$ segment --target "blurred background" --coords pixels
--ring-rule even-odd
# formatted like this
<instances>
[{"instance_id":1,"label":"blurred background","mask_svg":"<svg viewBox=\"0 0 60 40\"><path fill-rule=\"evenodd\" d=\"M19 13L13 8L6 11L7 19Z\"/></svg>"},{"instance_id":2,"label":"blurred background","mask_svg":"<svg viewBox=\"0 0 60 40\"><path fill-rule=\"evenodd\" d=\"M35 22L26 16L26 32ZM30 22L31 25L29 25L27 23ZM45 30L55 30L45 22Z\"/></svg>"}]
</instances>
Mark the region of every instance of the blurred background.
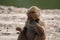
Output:
<instances>
[{"instance_id":1,"label":"blurred background","mask_svg":"<svg viewBox=\"0 0 60 40\"><path fill-rule=\"evenodd\" d=\"M10 6L23 7L29 7L34 5L40 7L44 9L59 9L60 7L60 0L0 0L0 5L5 5Z\"/></svg>"},{"instance_id":2,"label":"blurred background","mask_svg":"<svg viewBox=\"0 0 60 40\"><path fill-rule=\"evenodd\" d=\"M60 0L0 0L0 40L17 40L18 36L20 32L18 31L16 31L17 26L18 27L22 29L22 31L25 25L25 23L27 19L26 11L27 12L29 7L33 6L37 6L42 9L41 12L42 19L44 19L45 25L45 26L46 40L60 40Z\"/></svg>"}]
</instances>

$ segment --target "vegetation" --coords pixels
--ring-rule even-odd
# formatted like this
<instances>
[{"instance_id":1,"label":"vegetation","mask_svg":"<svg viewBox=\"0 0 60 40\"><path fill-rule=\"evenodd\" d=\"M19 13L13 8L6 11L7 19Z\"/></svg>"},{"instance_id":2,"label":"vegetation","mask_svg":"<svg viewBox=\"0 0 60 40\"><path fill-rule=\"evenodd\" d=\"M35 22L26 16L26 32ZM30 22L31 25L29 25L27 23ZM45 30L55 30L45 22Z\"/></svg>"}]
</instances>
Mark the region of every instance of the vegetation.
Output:
<instances>
[{"instance_id":1,"label":"vegetation","mask_svg":"<svg viewBox=\"0 0 60 40\"><path fill-rule=\"evenodd\" d=\"M40 7L44 9L45 9L48 8L46 9L50 8L53 9L51 8L55 9L53 8L58 9L60 8L60 0L0 0L0 5L5 5L10 6L14 5L12 6L23 7L29 7L33 5Z\"/></svg>"}]
</instances>

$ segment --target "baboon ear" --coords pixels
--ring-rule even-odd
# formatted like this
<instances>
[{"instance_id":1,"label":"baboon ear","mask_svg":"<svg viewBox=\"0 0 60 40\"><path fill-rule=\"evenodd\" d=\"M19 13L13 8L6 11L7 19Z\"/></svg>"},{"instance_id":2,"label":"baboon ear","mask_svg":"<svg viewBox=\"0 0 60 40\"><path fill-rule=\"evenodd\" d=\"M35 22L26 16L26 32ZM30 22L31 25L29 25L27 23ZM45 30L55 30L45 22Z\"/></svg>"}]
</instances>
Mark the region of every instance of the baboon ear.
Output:
<instances>
[{"instance_id":1,"label":"baboon ear","mask_svg":"<svg viewBox=\"0 0 60 40\"><path fill-rule=\"evenodd\" d=\"M21 31L21 28L17 27L16 30L17 31Z\"/></svg>"}]
</instances>

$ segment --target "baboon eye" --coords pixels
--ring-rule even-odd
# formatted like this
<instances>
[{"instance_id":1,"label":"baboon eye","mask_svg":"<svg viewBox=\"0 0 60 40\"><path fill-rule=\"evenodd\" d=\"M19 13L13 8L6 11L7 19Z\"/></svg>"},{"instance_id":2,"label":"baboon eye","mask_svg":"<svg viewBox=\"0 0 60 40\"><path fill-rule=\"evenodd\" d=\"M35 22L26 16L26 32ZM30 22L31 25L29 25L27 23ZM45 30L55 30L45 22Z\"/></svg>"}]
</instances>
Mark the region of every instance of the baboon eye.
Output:
<instances>
[{"instance_id":1,"label":"baboon eye","mask_svg":"<svg viewBox=\"0 0 60 40\"><path fill-rule=\"evenodd\" d=\"M33 11L32 11L31 13L37 13Z\"/></svg>"}]
</instances>

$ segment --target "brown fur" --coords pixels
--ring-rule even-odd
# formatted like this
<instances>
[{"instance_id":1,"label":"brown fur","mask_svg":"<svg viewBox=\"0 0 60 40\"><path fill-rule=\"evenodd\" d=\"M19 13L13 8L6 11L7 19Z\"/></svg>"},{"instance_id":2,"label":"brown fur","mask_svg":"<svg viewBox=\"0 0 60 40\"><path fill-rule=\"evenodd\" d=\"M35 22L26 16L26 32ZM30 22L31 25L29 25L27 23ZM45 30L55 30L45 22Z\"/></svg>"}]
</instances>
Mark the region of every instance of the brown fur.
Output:
<instances>
[{"instance_id":1,"label":"brown fur","mask_svg":"<svg viewBox=\"0 0 60 40\"><path fill-rule=\"evenodd\" d=\"M40 13L40 9L38 7L34 6L33 6L30 8L29 9L27 13L28 18L26 23L24 24L26 24L23 31L21 31L20 36L19 34L18 40L45 40L45 36L44 27L44 23L41 19L40 17L41 17Z\"/></svg>"},{"instance_id":2,"label":"brown fur","mask_svg":"<svg viewBox=\"0 0 60 40\"><path fill-rule=\"evenodd\" d=\"M25 26L24 28L19 35L17 40L27 40L26 34L27 28Z\"/></svg>"}]
</instances>

